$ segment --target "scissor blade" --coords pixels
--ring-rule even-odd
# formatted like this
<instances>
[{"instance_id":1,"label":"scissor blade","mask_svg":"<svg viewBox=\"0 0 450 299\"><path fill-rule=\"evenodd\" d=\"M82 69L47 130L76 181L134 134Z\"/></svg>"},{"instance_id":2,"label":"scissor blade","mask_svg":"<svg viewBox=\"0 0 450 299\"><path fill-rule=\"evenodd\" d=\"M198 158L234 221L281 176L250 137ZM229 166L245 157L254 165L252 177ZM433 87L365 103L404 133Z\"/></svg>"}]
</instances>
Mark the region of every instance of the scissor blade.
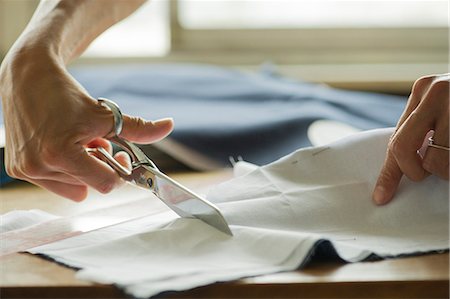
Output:
<instances>
[{"instance_id":1,"label":"scissor blade","mask_svg":"<svg viewBox=\"0 0 450 299\"><path fill-rule=\"evenodd\" d=\"M229 235L233 235L225 219L217 207L213 204L197 195L185 187L161 172L154 172L155 178L156 195L175 212L182 217L193 218L197 218L219 230Z\"/></svg>"}]
</instances>

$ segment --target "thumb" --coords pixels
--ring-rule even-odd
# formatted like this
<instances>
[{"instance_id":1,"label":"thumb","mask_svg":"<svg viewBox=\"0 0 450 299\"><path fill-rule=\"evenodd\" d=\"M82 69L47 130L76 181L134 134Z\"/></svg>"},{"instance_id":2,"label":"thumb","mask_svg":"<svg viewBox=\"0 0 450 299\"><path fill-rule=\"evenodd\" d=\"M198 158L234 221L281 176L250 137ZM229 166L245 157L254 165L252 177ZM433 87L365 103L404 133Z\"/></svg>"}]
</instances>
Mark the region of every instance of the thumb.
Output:
<instances>
[{"instance_id":1,"label":"thumb","mask_svg":"<svg viewBox=\"0 0 450 299\"><path fill-rule=\"evenodd\" d=\"M378 205L382 205L387 203L391 201L397 189L403 174L401 170L398 165L396 160L392 153L388 150L386 158L383 166L374 189L372 196L373 201Z\"/></svg>"},{"instance_id":2,"label":"thumb","mask_svg":"<svg viewBox=\"0 0 450 299\"><path fill-rule=\"evenodd\" d=\"M167 118L161 119L154 121L148 121L143 119L139 117L135 117L124 115L123 118L123 128L120 136L132 142L141 143L150 143L158 141L170 134L173 129L174 125L172 118Z\"/></svg>"}]
</instances>

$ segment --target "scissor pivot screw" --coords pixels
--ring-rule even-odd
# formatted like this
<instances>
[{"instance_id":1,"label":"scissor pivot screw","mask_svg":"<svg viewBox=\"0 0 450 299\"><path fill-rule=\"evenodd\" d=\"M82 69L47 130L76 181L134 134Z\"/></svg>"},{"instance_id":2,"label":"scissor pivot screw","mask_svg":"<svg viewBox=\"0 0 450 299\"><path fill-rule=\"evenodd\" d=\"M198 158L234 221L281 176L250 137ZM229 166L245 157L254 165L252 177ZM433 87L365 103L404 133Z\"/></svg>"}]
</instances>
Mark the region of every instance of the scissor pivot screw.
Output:
<instances>
[{"instance_id":1,"label":"scissor pivot screw","mask_svg":"<svg viewBox=\"0 0 450 299\"><path fill-rule=\"evenodd\" d=\"M147 184L150 188L153 187L153 182L152 178L148 178L147 180Z\"/></svg>"}]
</instances>

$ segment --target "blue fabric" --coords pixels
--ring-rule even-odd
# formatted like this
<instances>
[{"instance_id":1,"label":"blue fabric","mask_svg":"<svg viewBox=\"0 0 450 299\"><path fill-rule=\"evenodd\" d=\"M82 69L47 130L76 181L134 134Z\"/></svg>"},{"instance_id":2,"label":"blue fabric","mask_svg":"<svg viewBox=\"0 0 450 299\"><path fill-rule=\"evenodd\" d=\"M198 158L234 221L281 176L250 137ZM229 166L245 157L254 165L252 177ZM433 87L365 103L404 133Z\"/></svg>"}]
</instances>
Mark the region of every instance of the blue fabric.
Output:
<instances>
[{"instance_id":1,"label":"blue fabric","mask_svg":"<svg viewBox=\"0 0 450 299\"><path fill-rule=\"evenodd\" d=\"M117 102L124 113L151 119L166 117L173 117L175 121L175 129L171 137L181 143L225 165L229 163L229 157L243 156L244 160L260 165L268 163L301 147L310 145L307 135L307 128L315 120L324 119L340 121L361 129L369 129L394 126L403 111L406 98L397 96L334 89L321 85L297 81L266 73L246 73L227 68L204 65L128 65L124 66L97 66L72 68L71 72L93 97L107 97Z\"/></svg>"},{"instance_id":2,"label":"blue fabric","mask_svg":"<svg viewBox=\"0 0 450 299\"><path fill-rule=\"evenodd\" d=\"M13 179L7 175L5 168L4 161L4 148L0 148L0 186L2 186L12 181L13 181Z\"/></svg>"},{"instance_id":3,"label":"blue fabric","mask_svg":"<svg viewBox=\"0 0 450 299\"><path fill-rule=\"evenodd\" d=\"M73 69L72 73L93 97L106 97L114 100L120 105L124 113L141 116L148 119L155 119L165 117L173 117L175 121L175 130L170 137L224 164L229 163L229 157L243 156L244 160L260 165L271 162L301 147L311 145L306 134L308 126L314 121L320 119L334 120L346 123L361 129L371 129L395 125L405 105L405 97L333 89L322 85L300 82L269 74L246 73L227 68L201 65L143 65L145 66L107 67L86 67Z\"/></svg>"}]
</instances>

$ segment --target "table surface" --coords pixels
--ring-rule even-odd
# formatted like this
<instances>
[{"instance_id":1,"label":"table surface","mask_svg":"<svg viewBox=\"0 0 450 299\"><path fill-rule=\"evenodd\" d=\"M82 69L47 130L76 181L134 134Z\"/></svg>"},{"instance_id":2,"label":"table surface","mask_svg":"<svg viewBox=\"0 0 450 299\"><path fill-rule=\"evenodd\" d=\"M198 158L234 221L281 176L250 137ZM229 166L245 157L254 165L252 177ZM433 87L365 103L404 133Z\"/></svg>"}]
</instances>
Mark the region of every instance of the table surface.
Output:
<instances>
[{"instance_id":1,"label":"table surface","mask_svg":"<svg viewBox=\"0 0 450 299\"><path fill-rule=\"evenodd\" d=\"M419 256L349 264L335 261L317 261L300 270L261 276L224 283L219 283L182 292L163 293L158 297L183 298L282 298L445 298L449 298L449 253L438 253ZM126 296L113 286L96 284L75 279L75 270L23 252L1 258L0 281L0 297L5 298L122 298ZM74 203L40 188L23 182L15 182L0 190L0 214L16 209L40 209L58 215L67 216L109 206L119 201L135 189L129 186L122 188L107 196L92 192L85 202ZM207 187L228 179L232 175L230 170L202 173L180 173L171 175L185 185L198 192L206 192Z\"/></svg>"}]
</instances>

